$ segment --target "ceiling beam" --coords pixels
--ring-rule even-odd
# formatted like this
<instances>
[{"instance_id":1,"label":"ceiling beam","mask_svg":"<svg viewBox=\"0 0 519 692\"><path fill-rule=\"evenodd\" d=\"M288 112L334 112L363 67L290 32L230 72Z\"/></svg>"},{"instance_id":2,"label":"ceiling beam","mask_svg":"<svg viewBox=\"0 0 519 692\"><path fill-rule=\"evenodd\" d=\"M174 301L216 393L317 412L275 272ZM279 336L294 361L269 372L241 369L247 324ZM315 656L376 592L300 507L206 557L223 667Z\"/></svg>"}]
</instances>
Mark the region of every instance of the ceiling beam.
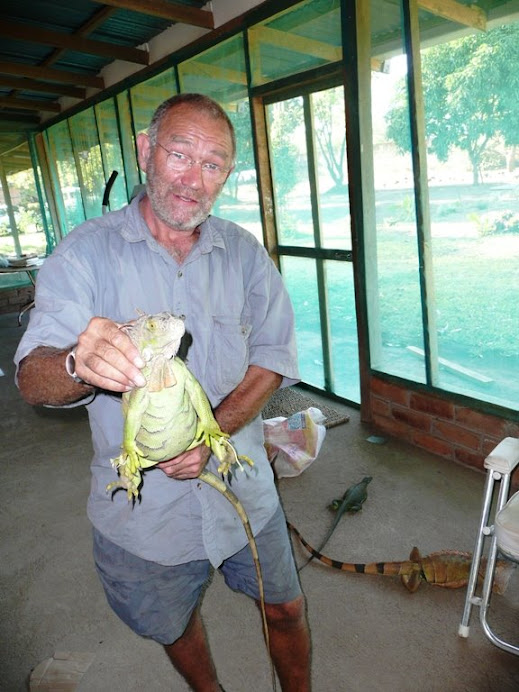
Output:
<instances>
[{"instance_id":1,"label":"ceiling beam","mask_svg":"<svg viewBox=\"0 0 519 692\"><path fill-rule=\"evenodd\" d=\"M167 2L164 0L93 0L109 6L145 14L169 20L203 28L214 29L214 18L212 12L190 7L172 2Z\"/></svg>"},{"instance_id":2,"label":"ceiling beam","mask_svg":"<svg viewBox=\"0 0 519 692\"><path fill-rule=\"evenodd\" d=\"M27 79L20 79L0 74L0 86L8 87L20 91L34 91L41 92L63 96L69 96L75 98L82 99L86 98L86 89L74 86L60 85L53 83Z\"/></svg>"},{"instance_id":3,"label":"ceiling beam","mask_svg":"<svg viewBox=\"0 0 519 692\"><path fill-rule=\"evenodd\" d=\"M85 23L74 32L74 35L86 37L93 32L113 15L117 9L104 6L94 13L94 15ZM41 66L50 66L59 60L66 51L62 48L60 49L55 49L52 54L42 61Z\"/></svg>"},{"instance_id":4,"label":"ceiling beam","mask_svg":"<svg viewBox=\"0 0 519 692\"><path fill-rule=\"evenodd\" d=\"M418 0L418 6L422 9L426 10L433 14L465 26L484 31L486 30L487 19L486 14L482 9L474 5L470 6L464 5L454 0Z\"/></svg>"},{"instance_id":5,"label":"ceiling beam","mask_svg":"<svg viewBox=\"0 0 519 692\"><path fill-rule=\"evenodd\" d=\"M10 97L0 98L0 107L36 111L46 111L56 113L61 113L61 108L60 104L56 102L27 99L22 99Z\"/></svg>"},{"instance_id":6,"label":"ceiling beam","mask_svg":"<svg viewBox=\"0 0 519 692\"><path fill-rule=\"evenodd\" d=\"M38 118L34 118L26 116L15 117L12 115L7 116L4 118L0 110L0 140L4 140L6 135L11 135L15 132L21 132L32 131L38 128L40 123Z\"/></svg>"},{"instance_id":7,"label":"ceiling beam","mask_svg":"<svg viewBox=\"0 0 519 692\"><path fill-rule=\"evenodd\" d=\"M0 24L0 36L72 50L84 53L146 65L149 63L149 55L147 51L131 47L121 46L85 38L77 34L67 34L20 23L3 21Z\"/></svg>"},{"instance_id":8,"label":"ceiling beam","mask_svg":"<svg viewBox=\"0 0 519 692\"><path fill-rule=\"evenodd\" d=\"M44 67L34 66L20 63L4 62L0 62L0 73L25 77L35 78L45 81L62 82L71 84L87 86L100 89L104 89L104 81L101 77L88 75L79 73L74 73L62 70Z\"/></svg>"}]
</instances>

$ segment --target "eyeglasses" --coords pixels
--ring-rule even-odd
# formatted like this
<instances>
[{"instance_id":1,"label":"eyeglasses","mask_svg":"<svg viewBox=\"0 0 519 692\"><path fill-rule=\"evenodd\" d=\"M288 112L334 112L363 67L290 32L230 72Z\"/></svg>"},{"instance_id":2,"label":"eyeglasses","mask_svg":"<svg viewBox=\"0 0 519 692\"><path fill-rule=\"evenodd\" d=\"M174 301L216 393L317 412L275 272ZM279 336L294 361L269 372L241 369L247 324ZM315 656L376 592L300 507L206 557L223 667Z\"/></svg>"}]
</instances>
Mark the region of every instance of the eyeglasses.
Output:
<instances>
[{"instance_id":1,"label":"eyeglasses","mask_svg":"<svg viewBox=\"0 0 519 692\"><path fill-rule=\"evenodd\" d=\"M161 144L157 141L157 145L163 149L167 154L166 164L169 169L180 172L184 172L190 170L194 164L200 164L203 179L216 183L220 183L224 182L230 169L211 162L206 162L194 159L180 152L168 150Z\"/></svg>"}]
</instances>

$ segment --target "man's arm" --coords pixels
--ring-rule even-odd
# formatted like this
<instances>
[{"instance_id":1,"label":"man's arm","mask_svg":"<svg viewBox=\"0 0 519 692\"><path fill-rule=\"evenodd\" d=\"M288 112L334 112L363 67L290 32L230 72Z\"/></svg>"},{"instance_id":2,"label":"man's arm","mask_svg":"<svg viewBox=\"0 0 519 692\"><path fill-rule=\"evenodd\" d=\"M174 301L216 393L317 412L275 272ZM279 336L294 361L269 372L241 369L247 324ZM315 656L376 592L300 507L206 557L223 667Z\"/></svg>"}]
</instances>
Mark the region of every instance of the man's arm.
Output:
<instances>
[{"instance_id":1,"label":"man's arm","mask_svg":"<svg viewBox=\"0 0 519 692\"><path fill-rule=\"evenodd\" d=\"M255 365L250 365L242 381L216 408L213 413L222 430L231 435L235 433L255 417L262 409L272 394L280 386L282 379L281 375ZM206 465L210 455L210 450L205 445L201 445L172 459L156 465L163 470L168 476L180 480L197 477Z\"/></svg>"},{"instance_id":2,"label":"man's arm","mask_svg":"<svg viewBox=\"0 0 519 692\"><path fill-rule=\"evenodd\" d=\"M223 431L232 435L254 418L262 409L271 396L281 383L282 379L281 375L258 366L250 365L242 381L217 407L214 412L215 417Z\"/></svg>"},{"instance_id":3,"label":"man's arm","mask_svg":"<svg viewBox=\"0 0 519 692\"><path fill-rule=\"evenodd\" d=\"M49 405L58 406L71 403L85 397L96 388L117 392L127 391L136 386L143 386L145 381L140 371L144 364L137 349L118 324L108 319L96 317L91 320L85 330L79 335L75 353L76 373L84 382L78 384L66 372L65 361L70 348L62 349L46 346L40 346L34 349L21 361L18 376L18 387L23 398L31 405Z\"/></svg>"}]
</instances>

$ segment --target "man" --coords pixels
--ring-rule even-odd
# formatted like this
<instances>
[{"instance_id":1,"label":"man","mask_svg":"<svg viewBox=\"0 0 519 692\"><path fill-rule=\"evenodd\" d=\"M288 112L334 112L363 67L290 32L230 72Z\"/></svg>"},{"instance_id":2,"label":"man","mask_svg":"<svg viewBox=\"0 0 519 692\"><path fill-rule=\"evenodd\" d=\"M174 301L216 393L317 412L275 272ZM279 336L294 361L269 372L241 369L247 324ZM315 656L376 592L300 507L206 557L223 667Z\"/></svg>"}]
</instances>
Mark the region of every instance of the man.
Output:
<instances>
[{"instance_id":1,"label":"man","mask_svg":"<svg viewBox=\"0 0 519 692\"><path fill-rule=\"evenodd\" d=\"M232 486L248 513L258 546L265 584L271 653L283 690L302 692L310 689L310 643L303 598L297 578L284 519L263 445L261 409L277 387L297 381L292 310L280 277L264 249L249 233L229 222L208 215L234 165L235 145L233 127L224 111L213 101L196 93L173 97L156 109L148 133L137 136L139 163L147 178L146 190L126 208L86 222L66 237L44 264L38 276L35 308L17 352L18 384L23 397L32 405L87 405L94 448L88 514L94 526L94 557L110 606L133 630L162 643L173 664L195 691L210 692L220 689L199 612L200 593L212 565L221 570L229 587L259 599L254 567L244 533L231 505L214 489L195 480L206 464L214 471L216 463L204 445L147 470L140 502L131 507L124 492L107 495L104 488L116 477L109 460L119 454L124 425L119 394L144 384L142 359L119 325L136 317L136 308L150 314L165 310L184 316L192 341L187 357L189 367L205 389L221 428L231 434L236 449L254 460L257 474L238 474Z\"/></svg>"}]
</instances>

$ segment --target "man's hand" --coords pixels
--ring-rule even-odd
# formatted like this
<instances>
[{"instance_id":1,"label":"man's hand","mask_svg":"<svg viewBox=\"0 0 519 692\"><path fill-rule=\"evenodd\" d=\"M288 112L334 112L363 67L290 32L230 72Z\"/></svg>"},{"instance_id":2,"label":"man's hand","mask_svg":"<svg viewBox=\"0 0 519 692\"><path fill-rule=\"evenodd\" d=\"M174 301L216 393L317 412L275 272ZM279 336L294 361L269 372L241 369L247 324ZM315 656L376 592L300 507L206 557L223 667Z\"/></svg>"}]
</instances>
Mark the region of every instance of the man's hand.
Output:
<instances>
[{"instance_id":1,"label":"man's hand","mask_svg":"<svg viewBox=\"0 0 519 692\"><path fill-rule=\"evenodd\" d=\"M144 364L137 350L126 333L121 329L122 325L105 318L95 317L89 323L86 329L79 335L75 358L75 372L85 383L75 382L68 374L65 367L66 357L70 349L61 349L49 346L38 346L21 361L18 374L18 384L21 395L30 405L43 405L62 406L84 398L97 387L116 392L123 392L146 384L140 369Z\"/></svg>"},{"instance_id":2,"label":"man's hand","mask_svg":"<svg viewBox=\"0 0 519 692\"><path fill-rule=\"evenodd\" d=\"M121 329L122 325L105 318L97 317L91 319L86 329L79 336L75 354L76 374L87 383L99 388L117 392L124 392L136 387L144 386L146 382L140 370L144 366L144 362L135 346L127 334Z\"/></svg>"},{"instance_id":3,"label":"man's hand","mask_svg":"<svg viewBox=\"0 0 519 692\"><path fill-rule=\"evenodd\" d=\"M211 453L208 447L203 444L191 450L183 453L172 459L157 464L157 467L161 469L168 477L183 480L197 478L208 462Z\"/></svg>"}]
</instances>

